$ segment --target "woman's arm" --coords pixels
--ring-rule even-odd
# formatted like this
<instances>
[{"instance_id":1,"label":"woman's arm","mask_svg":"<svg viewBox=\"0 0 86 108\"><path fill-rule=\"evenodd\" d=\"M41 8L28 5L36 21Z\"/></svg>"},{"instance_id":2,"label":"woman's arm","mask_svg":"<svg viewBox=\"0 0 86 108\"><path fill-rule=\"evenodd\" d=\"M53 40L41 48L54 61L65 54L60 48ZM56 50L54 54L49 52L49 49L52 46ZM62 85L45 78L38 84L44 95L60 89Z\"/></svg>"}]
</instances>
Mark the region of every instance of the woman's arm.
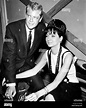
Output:
<instances>
[{"instance_id":1,"label":"woman's arm","mask_svg":"<svg viewBox=\"0 0 86 108\"><path fill-rule=\"evenodd\" d=\"M70 53L68 53L65 57L63 65L56 77L54 81L50 84L47 86L48 92L49 92L56 88L62 81L66 75L70 68L71 64L73 61L73 55Z\"/></svg>"},{"instance_id":2,"label":"woman's arm","mask_svg":"<svg viewBox=\"0 0 86 108\"><path fill-rule=\"evenodd\" d=\"M54 81L48 85L44 88L36 92L35 95L38 97L38 98L44 95L45 94L46 94L51 91L55 89L62 81L66 75L70 68L71 64L73 61L73 55L70 53L68 53L65 58L64 61L63 65L61 69L57 75ZM32 99L33 96L31 96L34 95L34 94L31 95L25 98L28 98L28 100ZM33 99L34 99L34 98L33 97Z\"/></svg>"},{"instance_id":3,"label":"woman's arm","mask_svg":"<svg viewBox=\"0 0 86 108\"><path fill-rule=\"evenodd\" d=\"M6 70L2 71L6 73L4 74L7 79L7 81L6 79L7 83L15 83L15 77L16 69L15 71L16 67L15 69L16 65L15 66L16 62L15 64L16 52L16 45L15 36L12 31L13 31L12 27L13 28L10 24L6 26L6 33L3 46L3 52L2 57L3 55L2 59L3 58L2 60L5 68L4 69Z\"/></svg>"},{"instance_id":4,"label":"woman's arm","mask_svg":"<svg viewBox=\"0 0 86 108\"><path fill-rule=\"evenodd\" d=\"M40 61L35 67L22 73L17 74L16 77L17 78L25 78L30 77L35 75L45 66L46 62L46 52L45 52Z\"/></svg>"}]
</instances>

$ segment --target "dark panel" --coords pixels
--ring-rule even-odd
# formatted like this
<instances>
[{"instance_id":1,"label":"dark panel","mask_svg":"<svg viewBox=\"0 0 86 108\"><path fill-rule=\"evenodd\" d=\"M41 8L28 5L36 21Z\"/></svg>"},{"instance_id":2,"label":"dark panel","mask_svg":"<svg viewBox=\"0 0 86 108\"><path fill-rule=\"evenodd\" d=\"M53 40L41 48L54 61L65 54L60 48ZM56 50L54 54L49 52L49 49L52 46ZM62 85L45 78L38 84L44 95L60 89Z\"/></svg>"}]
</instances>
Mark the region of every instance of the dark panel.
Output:
<instances>
[{"instance_id":1,"label":"dark panel","mask_svg":"<svg viewBox=\"0 0 86 108\"><path fill-rule=\"evenodd\" d=\"M1 63L2 52L3 42L2 29L1 16L1 10L0 12L0 61Z\"/></svg>"},{"instance_id":2,"label":"dark panel","mask_svg":"<svg viewBox=\"0 0 86 108\"><path fill-rule=\"evenodd\" d=\"M19 0L25 5L26 5L32 2L29 0Z\"/></svg>"}]
</instances>

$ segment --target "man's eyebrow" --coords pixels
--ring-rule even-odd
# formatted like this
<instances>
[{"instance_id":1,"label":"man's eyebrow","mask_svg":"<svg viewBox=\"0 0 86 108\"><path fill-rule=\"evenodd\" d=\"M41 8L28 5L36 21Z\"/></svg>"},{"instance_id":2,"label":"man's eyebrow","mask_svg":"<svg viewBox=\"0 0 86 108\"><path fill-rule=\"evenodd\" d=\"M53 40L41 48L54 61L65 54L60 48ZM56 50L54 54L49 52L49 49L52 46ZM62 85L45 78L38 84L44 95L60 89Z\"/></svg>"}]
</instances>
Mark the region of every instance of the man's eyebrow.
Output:
<instances>
[{"instance_id":1,"label":"man's eyebrow","mask_svg":"<svg viewBox=\"0 0 86 108\"><path fill-rule=\"evenodd\" d=\"M9 42L13 43L13 39L6 39L8 38L4 39L4 42Z\"/></svg>"}]
</instances>

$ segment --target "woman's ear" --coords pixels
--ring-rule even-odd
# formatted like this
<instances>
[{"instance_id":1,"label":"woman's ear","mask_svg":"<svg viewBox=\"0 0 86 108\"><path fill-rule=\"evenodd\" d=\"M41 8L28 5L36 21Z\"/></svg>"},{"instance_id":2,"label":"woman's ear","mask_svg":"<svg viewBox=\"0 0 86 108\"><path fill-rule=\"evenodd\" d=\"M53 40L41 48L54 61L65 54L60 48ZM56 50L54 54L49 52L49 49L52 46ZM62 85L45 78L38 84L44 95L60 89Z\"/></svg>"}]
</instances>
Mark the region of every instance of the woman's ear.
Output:
<instances>
[{"instance_id":1,"label":"woman's ear","mask_svg":"<svg viewBox=\"0 0 86 108\"><path fill-rule=\"evenodd\" d=\"M63 38L63 36L60 37L60 42L62 42Z\"/></svg>"},{"instance_id":2,"label":"woman's ear","mask_svg":"<svg viewBox=\"0 0 86 108\"><path fill-rule=\"evenodd\" d=\"M25 15L24 13L25 19L27 17L26 13Z\"/></svg>"}]
</instances>

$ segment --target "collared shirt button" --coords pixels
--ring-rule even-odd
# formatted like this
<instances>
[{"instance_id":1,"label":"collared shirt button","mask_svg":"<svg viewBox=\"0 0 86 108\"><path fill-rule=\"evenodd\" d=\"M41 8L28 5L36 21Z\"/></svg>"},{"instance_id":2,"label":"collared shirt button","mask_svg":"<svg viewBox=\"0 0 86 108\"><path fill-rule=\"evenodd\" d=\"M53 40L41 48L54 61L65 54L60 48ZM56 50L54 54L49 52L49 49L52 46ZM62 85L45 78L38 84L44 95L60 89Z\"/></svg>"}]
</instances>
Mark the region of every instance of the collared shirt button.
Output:
<instances>
[{"instance_id":1,"label":"collared shirt button","mask_svg":"<svg viewBox=\"0 0 86 108\"><path fill-rule=\"evenodd\" d=\"M29 81L32 82L32 80Z\"/></svg>"},{"instance_id":2,"label":"collared shirt button","mask_svg":"<svg viewBox=\"0 0 86 108\"><path fill-rule=\"evenodd\" d=\"M69 83L69 81L66 82Z\"/></svg>"},{"instance_id":3,"label":"collared shirt button","mask_svg":"<svg viewBox=\"0 0 86 108\"><path fill-rule=\"evenodd\" d=\"M20 53L20 48L19 51Z\"/></svg>"},{"instance_id":4,"label":"collared shirt button","mask_svg":"<svg viewBox=\"0 0 86 108\"><path fill-rule=\"evenodd\" d=\"M18 71L20 72L20 68Z\"/></svg>"},{"instance_id":5,"label":"collared shirt button","mask_svg":"<svg viewBox=\"0 0 86 108\"><path fill-rule=\"evenodd\" d=\"M7 59L7 62L9 62L9 59Z\"/></svg>"},{"instance_id":6,"label":"collared shirt button","mask_svg":"<svg viewBox=\"0 0 86 108\"><path fill-rule=\"evenodd\" d=\"M32 62L32 58L30 61Z\"/></svg>"},{"instance_id":7,"label":"collared shirt button","mask_svg":"<svg viewBox=\"0 0 86 108\"><path fill-rule=\"evenodd\" d=\"M41 30L44 31L44 29Z\"/></svg>"},{"instance_id":8,"label":"collared shirt button","mask_svg":"<svg viewBox=\"0 0 86 108\"><path fill-rule=\"evenodd\" d=\"M64 91L67 92L67 90Z\"/></svg>"},{"instance_id":9,"label":"collared shirt button","mask_svg":"<svg viewBox=\"0 0 86 108\"><path fill-rule=\"evenodd\" d=\"M20 29L19 30L20 32Z\"/></svg>"}]
</instances>

